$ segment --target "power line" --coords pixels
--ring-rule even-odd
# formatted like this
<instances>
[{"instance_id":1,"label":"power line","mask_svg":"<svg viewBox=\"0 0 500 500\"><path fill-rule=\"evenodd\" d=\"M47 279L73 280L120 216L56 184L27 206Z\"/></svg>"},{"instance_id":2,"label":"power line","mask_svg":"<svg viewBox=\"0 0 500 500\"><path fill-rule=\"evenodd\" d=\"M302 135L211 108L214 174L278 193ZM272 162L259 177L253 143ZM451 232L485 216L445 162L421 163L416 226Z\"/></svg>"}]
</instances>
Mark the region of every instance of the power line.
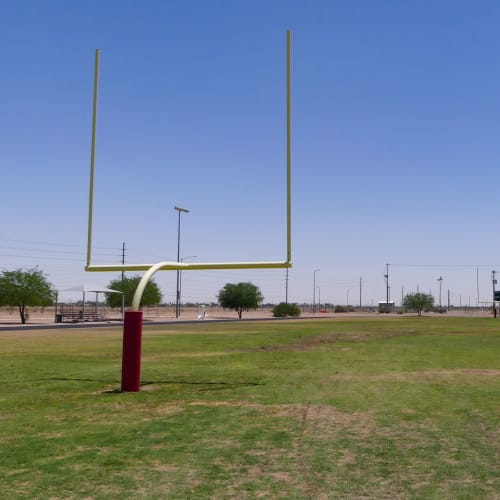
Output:
<instances>
[{"instance_id":1,"label":"power line","mask_svg":"<svg viewBox=\"0 0 500 500\"><path fill-rule=\"evenodd\" d=\"M480 265L474 264L392 264L391 262L390 266L401 267L433 267L456 268L471 268L484 267L488 268L500 266L500 264L478 264Z\"/></svg>"},{"instance_id":2,"label":"power line","mask_svg":"<svg viewBox=\"0 0 500 500\"><path fill-rule=\"evenodd\" d=\"M81 259L72 258L58 257L41 256L35 255L29 255L7 254L0 254L0 257L9 257L29 259L42 260L60 260L67 261L84 263L85 260L83 255Z\"/></svg>"},{"instance_id":3,"label":"power line","mask_svg":"<svg viewBox=\"0 0 500 500\"><path fill-rule=\"evenodd\" d=\"M77 255L82 254L82 252L73 251L65 250L58 250L56 251L52 249L36 249L39 252L55 252L59 253ZM31 251L36 250L32 248L20 247L4 246L0 246L1 250Z\"/></svg>"},{"instance_id":4,"label":"power line","mask_svg":"<svg viewBox=\"0 0 500 500\"><path fill-rule=\"evenodd\" d=\"M62 247L68 247L85 249L85 244L72 244L56 242L48 242L27 240L13 239L0 237L0 241L20 243L35 245L53 246ZM96 246L93 248L104 250L120 250L116 247L102 247Z\"/></svg>"}]
</instances>

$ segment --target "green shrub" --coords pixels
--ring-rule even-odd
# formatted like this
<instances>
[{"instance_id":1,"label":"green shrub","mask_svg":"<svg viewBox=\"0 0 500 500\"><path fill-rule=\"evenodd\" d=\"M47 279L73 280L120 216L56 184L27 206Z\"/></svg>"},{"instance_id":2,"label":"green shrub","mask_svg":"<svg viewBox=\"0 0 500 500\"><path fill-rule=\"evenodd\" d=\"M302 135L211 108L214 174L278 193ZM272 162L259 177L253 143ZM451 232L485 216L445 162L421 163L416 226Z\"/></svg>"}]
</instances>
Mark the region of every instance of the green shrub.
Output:
<instances>
[{"instance_id":1,"label":"green shrub","mask_svg":"<svg viewBox=\"0 0 500 500\"><path fill-rule=\"evenodd\" d=\"M290 304L282 302L275 306L272 311L273 317L296 317L300 316L301 311L297 304Z\"/></svg>"},{"instance_id":2,"label":"green shrub","mask_svg":"<svg viewBox=\"0 0 500 500\"><path fill-rule=\"evenodd\" d=\"M353 306L349 305L350 306L336 305L334 309L334 312L337 313L341 313L354 312L355 310Z\"/></svg>"}]
</instances>

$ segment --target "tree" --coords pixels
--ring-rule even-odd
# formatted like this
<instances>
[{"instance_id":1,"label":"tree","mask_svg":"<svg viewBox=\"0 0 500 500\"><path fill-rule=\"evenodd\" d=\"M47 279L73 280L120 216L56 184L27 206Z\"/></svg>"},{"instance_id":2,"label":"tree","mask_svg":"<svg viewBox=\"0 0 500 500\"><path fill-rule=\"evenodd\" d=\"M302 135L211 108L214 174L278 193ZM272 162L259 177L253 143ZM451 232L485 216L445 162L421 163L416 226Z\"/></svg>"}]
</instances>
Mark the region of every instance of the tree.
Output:
<instances>
[{"instance_id":1,"label":"tree","mask_svg":"<svg viewBox=\"0 0 500 500\"><path fill-rule=\"evenodd\" d=\"M113 280L109 283L108 288L122 292L124 296L124 305L127 307L131 307L134 294L142 277L137 275L130 278L126 277ZM149 280L144 290L141 301L141 306L158 305L161 301L161 292L157 284L153 280ZM122 295L110 293L106 297L106 304L111 307L121 307L122 303Z\"/></svg>"},{"instance_id":2,"label":"tree","mask_svg":"<svg viewBox=\"0 0 500 500\"><path fill-rule=\"evenodd\" d=\"M405 295L403 302L404 307L411 310L415 310L420 317L423 310L429 310L433 308L434 304L434 298L432 295L421 293L413 293Z\"/></svg>"},{"instance_id":3,"label":"tree","mask_svg":"<svg viewBox=\"0 0 500 500\"><path fill-rule=\"evenodd\" d=\"M247 311L251 309L256 309L263 300L263 297L258 287L251 283L247 282L241 282L237 284L227 284L218 292L218 300L221 306L225 308L237 311L239 319L241 319L243 310Z\"/></svg>"},{"instance_id":4,"label":"tree","mask_svg":"<svg viewBox=\"0 0 500 500\"><path fill-rule=\"evenodd\" d=\"M0 275L0 305L17 306L20 314L21 323L25 325L27 318L27 306L48 306L53 304L56 293L52 285L42 271L36 267L28 270L19 269L12 271L3 271Z\"/></svg>"},{"instance_id":5,"label":"tree","mask_svg":"<svg viewBox=\"0 0 500 500\"><path fill-rule=\"evenodd\" d=\"M282 302L275 306L272 311L273 317L296 317L300 316L301 311L297 304L293 304Z\"/></svg>"}]
</instances>

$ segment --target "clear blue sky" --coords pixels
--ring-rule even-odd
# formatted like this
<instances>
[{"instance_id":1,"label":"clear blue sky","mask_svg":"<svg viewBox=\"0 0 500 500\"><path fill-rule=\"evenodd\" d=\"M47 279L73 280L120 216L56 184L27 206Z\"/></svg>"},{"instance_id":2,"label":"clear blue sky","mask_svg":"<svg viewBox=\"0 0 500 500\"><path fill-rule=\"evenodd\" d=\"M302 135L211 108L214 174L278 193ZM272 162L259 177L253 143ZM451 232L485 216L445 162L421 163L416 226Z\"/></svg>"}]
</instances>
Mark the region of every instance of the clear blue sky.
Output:
<instances>
[{"instance_id":1,"label":"clear blue sky","mask_svg":"<svg viewBox=\"0 0 500 500\"><path fill-rule=\"evenodd\" d=\"M126 241L128 262L155 262L177 258L177 215L174 204L192 209L182 219L181 256L203 261L281 260L285 258L285 32L292 29L293 89L293 267L289 276L289 300L299 302L312 301L314 268L321 301L359 303L359 277L363 283L363 303L385 300L384 265L390 262L391 296L399 302L402 289L430 291L438 298L438 277L443 275L443 304L449 288L453 304L478 300L488 300L491 296L490 270L500 268L498 197L500 178L500 2L485 0L236 1L93 1L78 2L35 0L0 4L0 40L2 48L2 76L0 80L1 196L0 268L40 266L60 290L84 283L107 284L116 274L84 274L94 49L102 50L96 168L94 263L120 262L121 243ZM259 286L268 302L284 300L285 270L184 272L183 299L209 303L225 283L250 280ZM166 301L175 300L175 272L156 275Z\"/></svg>"}]
</instances>

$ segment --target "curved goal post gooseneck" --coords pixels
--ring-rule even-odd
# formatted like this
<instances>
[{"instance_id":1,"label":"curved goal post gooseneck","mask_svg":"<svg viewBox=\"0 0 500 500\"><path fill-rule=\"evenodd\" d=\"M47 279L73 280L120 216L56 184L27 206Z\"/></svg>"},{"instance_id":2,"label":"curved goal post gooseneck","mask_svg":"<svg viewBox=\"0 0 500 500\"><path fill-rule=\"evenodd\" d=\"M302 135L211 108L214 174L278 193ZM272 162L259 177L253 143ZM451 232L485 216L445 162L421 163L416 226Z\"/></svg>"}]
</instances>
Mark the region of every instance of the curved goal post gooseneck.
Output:
<instances>
[{"instance_id":1,"label":"curved goal post gooseneck","mask_svg":"<svg viewBox=\"0 0 500 500\"><path fill-rule=\"evenodd\" d=\"M88 217L87 256L85 270L89 272L107 272L146 271L141 279L135 292L131 310L125 311L123 333L122 374L121 391L136 392L140 389L141 348L142 340L142 313L140 305L144 290L148 282L155 273L160 270L195 270L254 269L265 269L288 268L292 267L291 252L291 33L289 29L286 34L286 259L282 261L242 262L210 262L206 263L194 262L161 262L154 264L92 264L92 243L94 188L95 154L98 99L99 68L100 52L96 49L95 56L92 131L91 150Z\"/></svg>"}]
</instances>

